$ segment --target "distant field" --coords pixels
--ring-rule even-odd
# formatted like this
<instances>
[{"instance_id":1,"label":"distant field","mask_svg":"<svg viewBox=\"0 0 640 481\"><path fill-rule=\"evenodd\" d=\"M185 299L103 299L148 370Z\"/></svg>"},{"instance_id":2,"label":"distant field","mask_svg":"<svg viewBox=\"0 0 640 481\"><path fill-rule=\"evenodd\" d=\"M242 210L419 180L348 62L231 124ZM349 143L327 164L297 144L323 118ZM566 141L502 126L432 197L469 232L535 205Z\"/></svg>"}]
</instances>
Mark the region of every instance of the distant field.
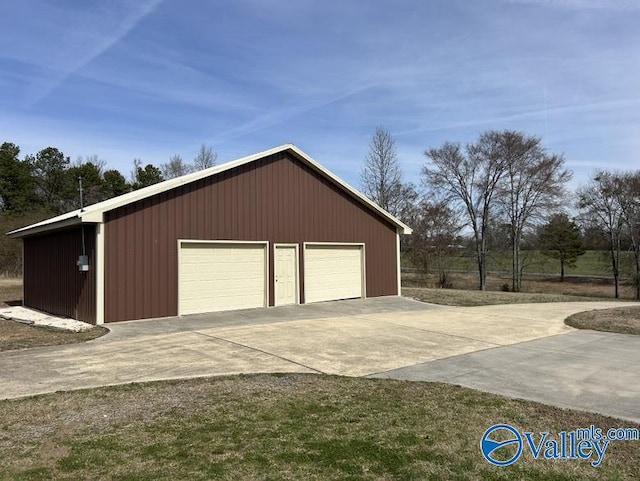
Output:
<instances>
[{"instance_id":1,"label":"distant field","mask_svg":"<svg viewBox=\"0 0 640 481\"><path fill-rule=\"evenodd\" d=\"M591 250L579 257L574 268L565 268L565 275L578 275L611 276L609 252L605 251L595 251ZM560 262L544 255L538 250L523 251L524 271L530 273L538 273L554 275L560 275ZM487 262L489 271L511 271L511 253L507 251L490 251ZM452 270L473 270L477 269L475 258L472 253L466 251L457 256L451 256L447 258L445 264ZM621 255L622 272L623 276L630 276L632 272L632 254L624 251ZM405 267L414 267L408 265Z\"/></svg>"},{"instance_id":2,"label":"distant field","mask_svg":"<svg viewBox=\"0 0 640 481\"><path fill-rule=\"evenodd\" d=\"M559 277L549 273L549 277L531 276L525 275L522 285L522 293L529 293L546 294L564 296L583 296L607 299L613 298L614 294L613 285L611 279L575 278L567 278L564 283L559 281ZM439 288L437 276L431 274L427 275L413 272L403 272L402 277L403 288ZM478 289L478 281L476 272L453 272L449 274L450 289L473 291ZM487 276L487 291L499 291L508 290L511 285L511 277L509 273L502 274L491 274ZM635 290L629 281L621 282L620 293L620 299L634 299Z\"/></svg>"},{"instance_id":3,"label":"distant field","mask_svg":"<svg viewBox=\"0 0 640 481\"><path fill-rule=\"evenodd\" d=\"M443 289L408 287L404 287L401 292L405 296L429 303L456 306L476 306L506 304L523 303L575 302L611 300L605 298L586 296L546 293L517 292L519 293L509 292L468 290L454 289Z\"/></svg>"}]
</instances>

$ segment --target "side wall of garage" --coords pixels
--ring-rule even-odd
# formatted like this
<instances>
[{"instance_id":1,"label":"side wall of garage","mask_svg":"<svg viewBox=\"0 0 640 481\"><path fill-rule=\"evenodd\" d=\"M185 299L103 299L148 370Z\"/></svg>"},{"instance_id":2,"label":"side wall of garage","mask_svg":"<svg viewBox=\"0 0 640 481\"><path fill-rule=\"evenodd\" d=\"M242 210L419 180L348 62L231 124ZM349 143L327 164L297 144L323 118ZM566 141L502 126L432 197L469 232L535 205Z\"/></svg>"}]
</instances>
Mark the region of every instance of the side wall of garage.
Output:
<instances>
[{"instance_id":1,"label":"side wall of garage","mask_svg":"<svg viewBox=\"0 0 640 481\"><path fill-rule=\"evenodd\" d=\"M178 239L269 241L269 279L273 279L274 243L295 243L300 245L300 301L304 303L303 242L329 242L362 243L366 244L366 293L368 297L397 294L396 245L396 227L354 199L337 186L288 153L283 152L105 213L105 322L177 315ZM274 304L273 282L269 282L269 306Z\"/></svg>"},{"instance_id":2,"label":"side wall of garage","mask_svg":"<svg viewBox=\"0 0 640 481\"><path fill-rule=\"evenodd\" d=\"M86 226L23 238L24 256L24 305L33 308L58 315L72 318L95 324L96 314L95 227L88 225ZM80 272L77 265L78 256L82 255L82 228L84 232L85 251L89 258L89 272Z\"/></svg>"}]
</instances>

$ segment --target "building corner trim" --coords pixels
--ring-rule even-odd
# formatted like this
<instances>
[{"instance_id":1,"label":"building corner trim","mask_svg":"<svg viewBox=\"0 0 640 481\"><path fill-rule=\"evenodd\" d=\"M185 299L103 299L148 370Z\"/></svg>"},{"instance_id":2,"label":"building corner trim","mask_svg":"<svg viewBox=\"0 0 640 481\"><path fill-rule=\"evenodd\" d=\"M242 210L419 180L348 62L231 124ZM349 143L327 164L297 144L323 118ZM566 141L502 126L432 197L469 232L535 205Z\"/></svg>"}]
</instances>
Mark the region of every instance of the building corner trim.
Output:
<instances>
[{"instance_id":1,"label":"building corner trim","mask_svg":"<svg viewBox=\"0 0 640 481\"><path fill-rule=\"evenodd\" d=\"M396 230L396 251L397 273L397 296L401 296L401 267L400 244L400 238L401 228L398 227Z\"/></svg>"},{"instance_id":2,"label":"building corner trim","mask_svg":"<svg viewBox=\"0 0 640 481\"><path fill-rule=\"evenodd\" d=\"M104 294L105 252L104 248L105 244L104 239L105 224L99 222L96 226L96 245L95 249L96 253L95 267L96 283L96 324L99 325L104 324L104 307L105 309Z\"/></svg>"}]
</instances>

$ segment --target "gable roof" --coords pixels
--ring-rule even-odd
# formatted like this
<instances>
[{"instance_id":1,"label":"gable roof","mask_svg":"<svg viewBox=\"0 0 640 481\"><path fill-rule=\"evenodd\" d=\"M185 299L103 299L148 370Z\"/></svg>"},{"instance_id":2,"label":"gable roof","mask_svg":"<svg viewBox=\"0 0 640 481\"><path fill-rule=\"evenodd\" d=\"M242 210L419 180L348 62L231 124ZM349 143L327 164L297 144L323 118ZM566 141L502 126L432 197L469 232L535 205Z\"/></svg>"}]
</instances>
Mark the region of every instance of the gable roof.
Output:
<instances>
[{"instance_id":1,"label":"gable roof","mask_svg":"<svg viewBox=\"0 0 640 481\"><path fill-rule=\"evenodd\" d=\"M86 223L102 223L104 213L120 207L152 196L229 170L258 160L277 153L288 152L336 185L352 197L400 229L402 234L412 234L411 228L376 204L361 193L323 167L293 144L285 144L280 146L206 169L168 180L134 191L76 210L9 232L5 235L14 238L19 238L29 235L50 231L64 227Z\"/></svg>"}]
</instances>

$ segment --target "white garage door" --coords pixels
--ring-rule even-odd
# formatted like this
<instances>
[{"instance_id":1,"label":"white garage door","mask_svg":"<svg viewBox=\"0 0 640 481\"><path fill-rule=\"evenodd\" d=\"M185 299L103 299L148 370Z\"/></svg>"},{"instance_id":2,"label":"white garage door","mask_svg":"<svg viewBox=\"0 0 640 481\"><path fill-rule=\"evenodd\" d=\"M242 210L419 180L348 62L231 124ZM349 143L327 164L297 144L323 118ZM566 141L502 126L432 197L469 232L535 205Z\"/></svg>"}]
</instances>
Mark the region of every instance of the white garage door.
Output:
<instances>
[{"instance_id":1,"label":"white garage door","mask_svg":"<svg viewBox=\"0 0 640 481\"><path fill-rule=\"evenodd\" d=\"M266 276L266 244L242 244L226 243L182 242L180 247L179 286L179 314L188 314L260 307L265 307L267 287Z\"/></svg>"},{"instance_id":2,"label":"white garage door","mask_svg":"<svg viewBox=\"0 0 640 481\"><path fill-rule=\"evenodd\" d=\"M304 286L306 303L341 299L356 298L364 297L363 284L363 253L361 245L306 245L304 255L304 269L305 281Z\"/></svg>"}]
</instances>

